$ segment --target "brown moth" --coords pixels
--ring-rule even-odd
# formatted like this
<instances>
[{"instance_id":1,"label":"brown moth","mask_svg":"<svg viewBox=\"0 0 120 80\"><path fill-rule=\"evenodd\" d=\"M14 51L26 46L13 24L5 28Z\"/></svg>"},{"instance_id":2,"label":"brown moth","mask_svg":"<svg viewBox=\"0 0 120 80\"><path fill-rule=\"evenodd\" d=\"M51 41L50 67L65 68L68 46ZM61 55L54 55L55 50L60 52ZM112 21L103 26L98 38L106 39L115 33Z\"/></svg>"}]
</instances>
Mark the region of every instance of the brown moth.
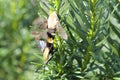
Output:
<instances>
[{"instance_id":1,"label":"brown moth","mask_svg":"<svg viewBox=\"0 0 120 80\"><path fill-rule=\"evenodd\" d=\"M33 34L38 45L38 46L43 54L44 63L45 63L46 65L53 56L53 52L54 54L53 49L53 47L54 37L57 30L59 36L62 38L67 40L67 35L63 27L61 27L59 20L57 16L56 12L53 12L53 13L49 15L48 20L46 20L39 18L35 20L34 20L33 24L36 28L35 31L32 32L32 34Z\"/></svg>"}]
</instances>

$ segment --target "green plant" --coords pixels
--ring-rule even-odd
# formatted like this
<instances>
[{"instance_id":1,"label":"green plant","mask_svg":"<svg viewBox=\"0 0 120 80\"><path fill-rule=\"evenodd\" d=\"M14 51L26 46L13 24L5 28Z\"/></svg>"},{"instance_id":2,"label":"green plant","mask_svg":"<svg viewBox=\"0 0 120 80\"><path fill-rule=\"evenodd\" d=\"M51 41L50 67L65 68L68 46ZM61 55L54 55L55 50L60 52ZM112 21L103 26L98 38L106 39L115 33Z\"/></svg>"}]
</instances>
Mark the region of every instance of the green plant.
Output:
<instances>
[{"instance_id":1,"label":"green plant","mask_svg":"<svg viewBox=\"0 0 120 80\"><path fill-rule=\"evenodd\" d=\"M57 47L55 47L55 51L53 59L51 60L45 69L45 71L42 67L39 71L40 75L39 73L38 79L49 80L81 80L79 79L86 80L119 80L120 74L120 69L119 71L120 63L120 52L119 54L120 48L120 33L119 18L120 12L119 10L120 4L119 0L68 0L56 0L56 2L49 0L51 1L47 4L50 6L48 6L50 10L55 10L58 14L60 17L61 24L65 27L65 29L68 34L68 39L69 40L65 41L61 39L55 38L55 40L58 39L58 41L54 44L57 44ZM43 8L40 4L40 9L45 11L44 6ZM39 2L42 4L42 1ZM59 8L57 7L59 4ZM58 43L60 42L61 44Z\"/></svg>"}]
</instances>

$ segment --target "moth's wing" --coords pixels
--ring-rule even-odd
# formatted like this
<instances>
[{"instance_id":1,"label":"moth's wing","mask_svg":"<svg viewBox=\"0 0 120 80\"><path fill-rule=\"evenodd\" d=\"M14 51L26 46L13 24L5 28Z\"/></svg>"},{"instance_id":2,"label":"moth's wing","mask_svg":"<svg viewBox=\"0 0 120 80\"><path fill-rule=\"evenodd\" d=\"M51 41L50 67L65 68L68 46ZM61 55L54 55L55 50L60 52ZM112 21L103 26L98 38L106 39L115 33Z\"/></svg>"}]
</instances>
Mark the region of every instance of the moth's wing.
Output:
<instances>
[{"instance_id":1,"label":"moth's wing","mask_svg":"<svg viewBox=\"0 0 120 80\"><path fill-rule=\"evenodd\" d=\"M38 33L37 34L33 34L35 38L38 37L39 37L39 39L47 40L47 20L46 19L38 18L34 20L32 24L33 24L33 28L32 32L34 33ZM37 38L37 40L38 40L38 39Z\"/></svg>"},{"instance_id":2,"label":"moth's wing","mask_svg":"<svg viewBox=\"0 0 120 80\"><path fill-rule=\"evenodd\" d=\"M31 31L32 36L36 39L34 40L39 40L40 39L39 34L39 32L35 31Z\"/></svg>"},{"instance_id":3,"label":"moth's wing","mask_svg":"<svg viewBox=\"0 0 120 80\"><path fill-rule=\"evenodd\" d=\"M54 12L49 16L48 21L48 29L56 29L58 31L58 35L62 38L66 40L67 40L67 35L63 27L61 27L58 17L56 13L57 12Z\"/></svg>"},{"instance_id":4,"label":"moth's wing","mask_svg":"<svg viewBox=\"0 0 120 80\"><path fill-rule=\"evenodd\" d=\"M47 29L47 19L43 19L38 17L38 18L35 19L32 24L33 24L33 25L36 31L37 30L42 30Z\"/></svg>"},{"instance_id":5,"label":"moth's wing","mask_svg":"<svg viewBox=\"0 0 120 80\"><path fill-rule=\"evenodd\" d=\"M48 29L54 29L58 26L59 20L57 16L56 12L54 12L51 14L50 15L48 18Z\"/></svg>"},{"instance_id":6,"label":"moth's wing","mask_svg":"<svg viewBox=\"0 0 120 80\"><path fill-rule=\"evenodd\" d=\"M36 42L38 46L38 47L42 53L43 53L43 52L45 49L47 45L46 41L42 40L40 40L36 41Z\"/></svg>"},{"instance_id":7,"label":"moth's wing","mask_svg":"<svg viewBox=\"0 0 120 80\"><path fill-rule=\"evenodd\" d=\"M36 41L39 40L45 40L46 41L48 36L47 35L47 30L40 30L42 31L37 32L39 31L31 31L32 36L34 37Z\"/></svg>"},{"instance_id":8,"label":"moth's wing","mask_svg":"<svg viewBox=\"0 0 120 80\"><path fill-rule=\"evenodd\" d=\"M47 32L48 30L46 28L45 30L41 30L39 33L40 39L45 40L46 41L48 37Z\"/></svg>"},{"instance_id":9,"label":"moth's wing","mask_svg":"<svg viewBox=\"0 0 120 80\"><path fill-rule=\"evenodd\" d=\"M66 40L68 39L67 33L66 32L62 26L60 26L57 28L58 34L61 38L62 38Z\"/></svg>"}]
</instances>

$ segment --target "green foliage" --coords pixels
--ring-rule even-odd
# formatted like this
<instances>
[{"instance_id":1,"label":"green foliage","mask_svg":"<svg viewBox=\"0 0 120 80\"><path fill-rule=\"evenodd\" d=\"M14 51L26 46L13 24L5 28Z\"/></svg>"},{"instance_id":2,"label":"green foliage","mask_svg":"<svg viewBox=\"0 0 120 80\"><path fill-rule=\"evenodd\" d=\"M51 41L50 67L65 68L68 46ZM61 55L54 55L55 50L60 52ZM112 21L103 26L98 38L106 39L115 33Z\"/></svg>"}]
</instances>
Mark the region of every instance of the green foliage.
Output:
<instances>
[{"instance_id":1,"label":"green foliage","mask_svg":"<svg viewBox=\"0 0 120 80\"><path fill-rule=\"evenodd\" d=\"M35 51L32 44L32 39L29 29L30 24L31 26L32 21L35 16L37 12L37 8L36 8L31 4L30 0L0 0L0 80L33 80L31 76L33 72L31 68L30 62L34 60L35 61L36 59L34 55L33 57L33 54Z\"/></svg>"},{"instance_id":2,"label":"green foliage","mask_svg":"<svg viewBox=\"0 0 120 80\"><path fill-rule=\"evenodd\" d=\"M38 74L38 79L49 80L119 80L120 78L120 69L119 71L120 63L120 21L119 23L120 15L120 4L119 0L60 0L61 2L60 4L58 0L58 3L49 4L50 2L47 3L50 10L56 10L60 18L61 23L65 28L68 34L68 40L66 41L59 39L57 41L57 36L55 39L58 46L55 49L54 57L53 58L47 66L38 70L39 76ZM56 4L59 4L60 8L57 8ZM41 8L44 8L45 6L44 7L40 5ZM42 4L42 0L40 3ZM45 9L43 9L45 13Z\"/></svg>"}]
</instances>

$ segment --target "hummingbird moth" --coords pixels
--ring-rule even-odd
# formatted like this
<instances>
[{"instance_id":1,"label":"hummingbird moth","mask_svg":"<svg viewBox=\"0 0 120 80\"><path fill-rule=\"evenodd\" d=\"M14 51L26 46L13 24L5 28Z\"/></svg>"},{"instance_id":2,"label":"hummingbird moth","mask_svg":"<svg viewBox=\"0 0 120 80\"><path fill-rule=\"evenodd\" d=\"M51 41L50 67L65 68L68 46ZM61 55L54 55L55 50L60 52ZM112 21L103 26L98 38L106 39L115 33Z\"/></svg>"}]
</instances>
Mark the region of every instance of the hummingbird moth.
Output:
<instances>
[{"instance_id":1,"label":"hummingbird moth","mask_svg":"<svg viewBox=\"0 0 120 80\"><path fill-rule=\"evenodd\" d=\"M53 53L54 45L53 47L54 41L55 33L58 32L58 35L62 38L66 40L67 40L67 35L64 29L60 24L59 19L56 13L57 12L52 12L54 13L50 14L47 20L39 18L35 19L33 22L34 27L36 27L35 31L32 31L32 35L34 35L35 40L39 48L43 55L44 63L47 64L53 56L54 51Z\"/></svg>"}]
</instances>

